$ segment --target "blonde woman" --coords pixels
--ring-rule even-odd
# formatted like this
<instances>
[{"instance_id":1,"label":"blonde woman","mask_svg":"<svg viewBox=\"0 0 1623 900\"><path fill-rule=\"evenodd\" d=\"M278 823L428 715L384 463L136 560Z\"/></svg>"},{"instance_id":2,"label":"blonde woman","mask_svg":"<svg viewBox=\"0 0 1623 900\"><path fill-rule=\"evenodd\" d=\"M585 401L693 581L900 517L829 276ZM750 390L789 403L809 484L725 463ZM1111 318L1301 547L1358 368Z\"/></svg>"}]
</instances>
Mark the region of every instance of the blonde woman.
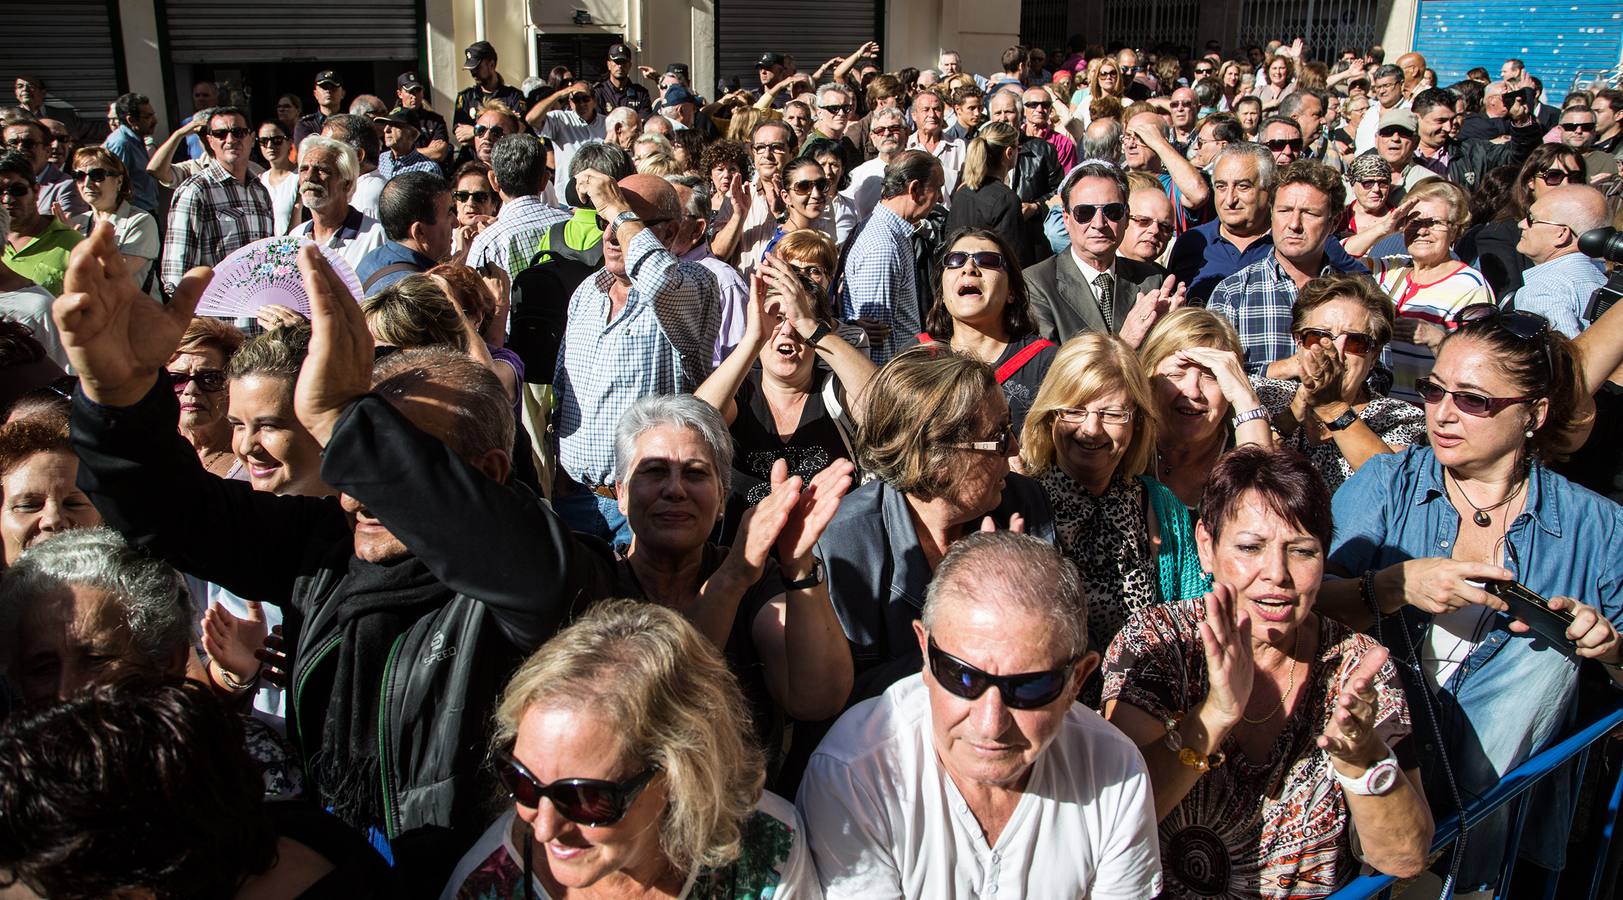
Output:
<instances>
[{"instance_id":1,"label":"blonde woman","mask_svg":"<svg viewBox=\"0 0 1623 900\"><path fill-rule=\"evenodd\" d=\"M1246 93L1245 88L1249 80L1249 68L1238 61L1231 60L1223 63L1218 70L1218 78L1222 93L1219 109L1223 111L1232 111L1241 96Z\"/></svg>"},{"instance_id":2,"label":"blonde woman","mask_svg":"<svg viewBox=\"0 0 1623 900\"><path fill-rule=\"evenodd\" d=\"M1014 247L1024 246L1020 199L1004 182L1005 175L1014 163L1019 151L1020 134L1013 126L1000 122L990 122L983 126L968 146L963 170L957 187L952 196L946 226L948 233L961 228L985 228L998 232Z\"/></svg>"},{"instance_id":3,"label":"blonde woman","mask_svg":"<svg viewBox=\"0 0 1623 900\"><path fill-rule=\"evenodd\" d=\"M587 892L596 897L800 898L821 896L799 818L791 803L762 789L765 773L762 751L744 738L750 727L743 694L717 649L677 611L627 600L601 602L537 651L513 675L498 706L491 758L497 775L513 802L458 864L440 898L565 897Z\"/></svg>"}]
</instances>

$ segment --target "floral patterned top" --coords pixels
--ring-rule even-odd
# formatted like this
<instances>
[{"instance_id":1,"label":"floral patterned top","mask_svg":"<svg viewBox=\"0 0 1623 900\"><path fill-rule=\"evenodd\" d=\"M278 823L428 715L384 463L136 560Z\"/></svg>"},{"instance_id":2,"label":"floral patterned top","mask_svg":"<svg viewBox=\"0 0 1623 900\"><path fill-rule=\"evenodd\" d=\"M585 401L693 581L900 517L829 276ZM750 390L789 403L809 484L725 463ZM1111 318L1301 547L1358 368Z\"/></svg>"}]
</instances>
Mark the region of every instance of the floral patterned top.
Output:
<instances>
[{"instance_id":1,"label":"floral patterned top","mask_svg":"<svg viewBox=\"0 0 1623 900\"><path fill-rule=\"evenodd\" d=\"M787 800L765 791L751 814L742 823L742 852L738 859L725 867L698 869L691 873L679 897L683 900L803 900L822 896L798 814ZM550 898L538 880L531 878L531 893L525 891L522 850L514 846L512 839L516 812L511 809L498 818L462 858L441 895L441 900L525 900L526 896L542 900Z\"/></svg>"},{"instance_id":2,"label":"floral patterned top","mask_svg":"<svg viewBox=\"0 0 1623 900\"><path fill-rule=\"evenodd\" d=\"M1426 443L1425 413L1421 408L1390 396L1374 395L1358 415L1373 432L1389 445L1396 446ZM1323 478L1332 495L1340 485L1353 475L1353 470L1333 440L1316 441L1308 438L1307 429L1298 428L1291 438L1281 443L1305 455ZM1251 382L1260 402L1268 409L1271 419L1288 409L1299 386L1297 381L1251 376Z\"/></svg>"},{"instance_id":3,"label":"floral patterned top","mask_svg":"<svg viewBox=\"0 0 1623 900\"><path fill-rule=\"evenodd\" d=\"M1319 649L1302 692L1266 759L1248 759L1232 734L1223 742L1226 763L1203 776L1179 805L1160 822L1159 834L1167 898L1305 898L1326 896L1357 873L1360 866L1351 849L1351 819L1343 791L1331 774L1329 756L1314 743L1327 726L1338 694L1363 656L1379 646L1375 640L1320 615L1303 627L1318 627ZM1156 605L1134 614L1110 646L1104 665L1104 698L1124 700L1158 718L1177 719L1205 696L1207 680L1199 626L1205 615L1201 600ZM1412 728L1397 670L1387 661L1377 680L1377 732L1403 759L1411 754L1400 745Z\"/></svg>"}]
</instances>

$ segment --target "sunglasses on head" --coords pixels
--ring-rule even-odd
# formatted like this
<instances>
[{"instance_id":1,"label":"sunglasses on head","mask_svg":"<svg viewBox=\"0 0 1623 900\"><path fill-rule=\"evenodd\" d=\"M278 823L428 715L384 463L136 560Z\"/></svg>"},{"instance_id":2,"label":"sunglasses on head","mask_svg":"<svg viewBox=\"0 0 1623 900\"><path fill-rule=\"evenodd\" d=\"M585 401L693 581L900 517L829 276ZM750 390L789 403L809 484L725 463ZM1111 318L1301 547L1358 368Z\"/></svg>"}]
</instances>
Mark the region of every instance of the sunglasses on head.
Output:
<instances>
[{"instance_id":1,"label":"sunglasses on head","mask_svg":"<svg viewBox=\"0 0 1623 900\"><path fill-rule=\"evenodd\" d=\"M1579 172L1550 168L1536 173L1535 177L1542 181L1546 186L1552 187L1567 183L1576 183L1579 176Z\"/></svg>"},{"instance_id":2,"label":"sunglasses on head","mask_svg":"<svg viewBox=\"0 0 1623 900\"><path fill-rule=\"evenodd\" d=\"M962 268L972 260L978 268L1001 271L1006 268L1006 262L1004 256L998 251L952 251L945 254L942 259L942 265L944 269L954 270Z\"/></svg>"},{"instance_id":3,"label":"sunglasses on head","mask_svg":"<svg viewBox=\"0 0 1623 900\"><path fill-rule=\"evenodd\" d=\"M494 193L487 191L471 191L457 190L452 192L453 199L457 202L465 202L472 201L478 203L484 203L492 201L496 197Z\"/></svg>"},{"instance_id":4,"label":"sunglasses on head","mask_svg":"<svg viewBox=\"0 0 1623 900\"><path fill-rule=\"evenodd\" d=\"M1060 698L1070 684L1073 659L1052 670L1003 676L992 675L941 650L931 637L928 642L928 661L933 678L948 692L965 700L977 700L989 687L997 687L1005 707L1026 710L1041 708Z\"/></svg>"},{"instance_id":5,"label":"sunglasses on head","mask_svg":"<svg viewBox=\"0 0 1623 900\"><path fill-rule=\"evenodd\" d=\"M1348 355L1365 356L1375 351L1379 344L1373 335L1357 331L1334 332L1327 329L1313 328L1301 328L1295 334L1296 340L1303 347L1315 346L1325 339L1333 343L1340 337L1346 338L1343 348Z\"/></svg>"},{"instance_id":6,"label":"sunglasses on head","mask_svg":"<svg viewBox=\"0 0 1623 900\"><path fill-rule=\"evenodd\" d=\"M114 173L104 168L95 168L87 170L75 170L72 174L73 182L78 183L88 181L93 184L99 184L109 177L113 176Z\"/></svg>"},{"instance_id":7,"label":"sunglasses on head","mask_svg":"<svg viewBox=\"0 0 1623 900\"><path fill-rule=\"evenodd\" d=\"M226 386L226 375L220 370L204 370L193 373L169 371L169 376L173 389L179 394L188 384L195 381L201 390L212 393L222 391Z\"/></svg>"},{"instance_id":8,"label":"sunglasses on head","mask_svg":"<svg viewBox=\"0 0 1623 900\"><path fill-rule=\"evenodd\" d=\"M793 182L790 186L790 190L797 195L804 196L810 195L814 190L825 196L830 193L830 181L827 177L813 180L801 180Z\"/></svg>"},{"instance_id":9,"label":"sunglasses on head","mask_svg":"<svg viewBox=\"0 0 1623 900\"><path fill-rule=\"evenodd\" d=\"M1094 220L1096 213L1102 213L1106 220L1117 224L1125 217L1127 210L1125 203L1113 202L1104 204L1078 204L1072 208L1071 213L1074 219L1080 224L1088 224Z\"/></svg>"},{"instance_id":10,"label":"sunglasses on head","mask_svg":"<svg viewBox=\"0 0 1623 900\"><path fill-rule=\"evenodd\" d=\"M507 134L506 129L501 126L481 125L476 125L474 129L474 137L479 138L489 135L492 140L499 139Z\"/></svg>"},{"instance_id":11,"label":"sunglasses on head","mask_svg":"<svg viewBox=\"0 0 1623 900\"><path fill-rule=\"evenodd\" d=\"M560 815L573 822L590 827L608 827L620 821L636 798L658 772L657 766L651 766L624 782L579 778L562 779L544 785L507 750L495 753L496 770L499 779L514 801L527 808L538 808L542 798L549 800Z\"/></svg>"},{"instance_id":12,"label":"sunglasses on head","mask_svg":"<svg viewBox=\"0 0 1623 900\"><path fill-rule=\"evenodd\" d=\"M1281 152L1287 148L1299 154L1303 148L1303 141L1299 138L1294 139L1276 139L1265 141L1264 144L1271 152Z\"/></svg>"},{"instance_id":13,"label":"sunglasses on head","mask_svg":"<svg viewBox=\"0 0 1623 900\"><path fill-rule=\"evenodd\" d=\"M223 141L229 138L241 139L249 136L252 132L249 128L241 126L236 127L213 129L209 130L208 134L216 140Z\"/></svg>"},{"instance_id":14,"label":"sunglasses on head","mask_svg":"<svg viewBox=\"0 0 1623 900\"><path fill-rule=\"evenodd\" d=\"M1550 342L1548 338L1551 327L1548 319L1539 314L1521 310L1504 310L1491 303L1477 303L1463 308L1455 317L1455 321L1460 327L1490 321L1505 332L1522 341L1540 341L1546 364L1546 371L1553 375L1554 371Z\"/></svg>"},{"instance_id":15,"label":"sunglasses on head","mask_svg":"<svg viewBox=\"0 0 1623 900\"><path fill-rule=\"evenodd\" d=\"M34 192L34 189L24 184L19 183L7 186L0 190L0 195L9 198L20 198L29 195Z\"/></svg>"}]
</instances>

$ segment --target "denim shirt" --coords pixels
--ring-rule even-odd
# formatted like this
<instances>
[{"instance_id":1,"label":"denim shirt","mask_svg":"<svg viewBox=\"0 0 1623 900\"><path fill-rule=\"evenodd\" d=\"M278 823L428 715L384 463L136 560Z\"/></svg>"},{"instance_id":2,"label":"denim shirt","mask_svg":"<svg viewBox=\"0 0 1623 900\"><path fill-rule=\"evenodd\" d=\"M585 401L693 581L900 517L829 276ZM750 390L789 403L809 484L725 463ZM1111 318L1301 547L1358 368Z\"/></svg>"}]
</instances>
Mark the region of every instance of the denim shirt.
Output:
<instances>
[{"instance_id":1,"label":"denim shirt","mask_svg":"<svg viewBox=\"0 0 1623 900\"><path fill-rule=\"evenodd\" d=\"M1489 633L1430 701L1435 705L1449 763L1464 803L1493 786L1509 770L1556 740L1571 723L1577 684L1577 662L1535 637L1508 631L1509 618L1499 615ZM1536 463L1531 467L1524 510L1509 526L1505 564L1524 585L1545 597L1569 596L1599 609L1614 625L1623 626L1623 508ZM1330 564L1355 576L1413 559L1450 556L1462 522L1444 487L1442 468L1430 447L1414 446L1401 453L1376 455L1367 462L1333 495L1335 534L1329 558ZM1454 811L1427 716L1420 665L1409 648L1423 648L1431 616L1410 606L1381 619L1375 630L1406 678L1427 771L1428 789L1440 818ZM1493 884L1509 825L1508 807L1472 829L1458 890L1474 890ZM1544 865L1558 865L1565 837L1570 793L1556 776L1551 791L1534 797L1554 803L1546 827L1524 834L1523 851Z\"/></svg>"}]
</instances>

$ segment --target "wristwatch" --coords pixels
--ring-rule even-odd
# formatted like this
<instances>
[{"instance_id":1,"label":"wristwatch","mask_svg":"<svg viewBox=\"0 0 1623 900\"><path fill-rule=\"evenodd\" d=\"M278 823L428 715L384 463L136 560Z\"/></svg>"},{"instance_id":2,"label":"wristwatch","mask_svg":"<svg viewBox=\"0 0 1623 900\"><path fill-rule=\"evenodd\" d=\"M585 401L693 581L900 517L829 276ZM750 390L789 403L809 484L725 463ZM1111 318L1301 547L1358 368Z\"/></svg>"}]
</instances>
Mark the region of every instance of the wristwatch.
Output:
<instances>
[{"instance_id":1,"label":"wristwatch","mask_svg":"<svg viewBox=\"0 0 1623 900\"><path fill-rule=\"evenodd\" d=\"M1358 416L1350 406L1345 412L1332 421L1323 423L1324 427L1328 430L1334 432L1344 430L1358 421Z\"/></svg>"},{"instance_id":2,"label":"wristwatch","mask_svg":"<svg viewBox=\"0 0 1623 900\"><path fill-rule=\"evenodd\" d=\"M1232 420L1232 425L1236 430L1243 425L1252 421L1265 418L1269 415L1268 409L1264 404L1235 416Z\"/></svg>"},{"instance_id":3,"label":"wristwatch","mask_svg":"<svg viewBox=\"0 0 1623 900\"><path fill-rule=\"evenodd\" d=\"M812 334L804 339L805 343L814 348L822 338L833 332L833 329L826 320L820 320L817 327Z\"/></svg>"},{"instance_id":4,"label":"wristwatch","mask_svg":"<svg viewBox=\"0 0 1623 900\"><path fill-rule=\"evenodd\" d=\"M1363 796L1378 796L1387 794L1394 788L1401 773L1394 753L1389 748L1386 757L1371 766L1359 777L1350 777L1342 775L1332 763L1329 770L1346 793Z\"/></svg>"},{"instance_id":5,"label":"wristwatch","mask_svg":"<svg viewBox=\"0 0 1623 900\"><path fill-rule=\"evenodd\" d=\"M822 560L814 555L812 571L805 577L794 581L784 581L783 586L786 591L805 590L822 584L826 578Z\"/></svg>"},{"instance_id":6,"label":"wristwatch","mask_svg":"<svg viewBox=\"0 0 1623 900\"><path fill-rule=\"evenodd\" d=\"M640 217L634 212L628 209L620 213L613 219L609 232L613 233L617 232L619 227L625 222L634 221L641 222Z\"/></svg>"}]
</instances>

